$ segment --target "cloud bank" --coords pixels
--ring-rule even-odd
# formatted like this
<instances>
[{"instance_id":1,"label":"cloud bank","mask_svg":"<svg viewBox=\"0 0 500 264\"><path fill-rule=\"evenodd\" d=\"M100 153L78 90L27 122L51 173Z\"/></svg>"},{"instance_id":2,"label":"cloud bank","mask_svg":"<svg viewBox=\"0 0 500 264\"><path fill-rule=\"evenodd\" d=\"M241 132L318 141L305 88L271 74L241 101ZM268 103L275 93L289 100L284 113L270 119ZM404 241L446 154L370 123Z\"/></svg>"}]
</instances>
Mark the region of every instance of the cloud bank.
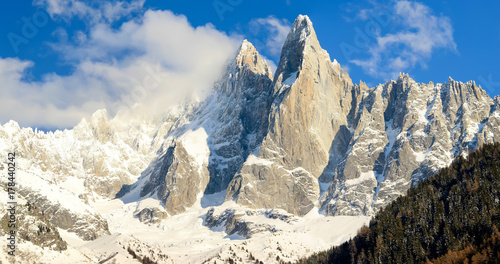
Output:
<instances>
[{"instance_id":1,"label":"cloud bank","mask_svg":"<svg viewBox=\"0 0 500 264\"><path fill-rule=\"evenodd\" d=\"M117 27L111 24L116 21L141 8L144 1L121 2L114 1L96 6L91 6L81 1L53 0L44 0L37 3L46 5L49 14L55 19L89 18L89 31L76 33L77 38L72 41L54 43L50 46L61 55L63 61L75 68L69 76L60 76L53 73L42 76L42 80L35 82L26 80L26 69L37 66L32 62L13 58L0 58L0 82L4 91L0 100L0 124L12 120L19 122L21 126L35 126L49 128L70 128L77 124L83 117L88 118L96 109L105 108L112 113L125 108L129 108L137 102L148 106L151 113L160 113L169 107L190 96L202 97L219 75L222 68L238 47L241 40L241 36L231 36L219 31L212 24L196 27L191 26L185 16L176 15L169 11L159 11L147 10L131 19L127 19Z\"/></svg>"}]
</instances>

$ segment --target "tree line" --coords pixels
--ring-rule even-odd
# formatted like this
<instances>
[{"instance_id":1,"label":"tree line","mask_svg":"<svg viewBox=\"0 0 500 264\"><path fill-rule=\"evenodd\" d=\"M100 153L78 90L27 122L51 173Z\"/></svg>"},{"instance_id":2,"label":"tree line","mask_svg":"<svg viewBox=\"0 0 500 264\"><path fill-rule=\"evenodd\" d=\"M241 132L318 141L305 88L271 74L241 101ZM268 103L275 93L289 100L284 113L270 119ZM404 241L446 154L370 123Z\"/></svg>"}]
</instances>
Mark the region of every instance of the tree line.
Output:
<instances>
[{"instance_id":1,"label":"tree line","mask_svg":"<svg viewBox=\"0 0 500 264\"><path fill-rule=\"evenodd\" d=\"M299 264L310 263L475 263L500 263L500 182L500 143L481 146L465 158L461 156L454 160L449 167L442 169L413 188L409 189L406 195L400 197L378 212L370 222L369 227L363 227L354 238L340 245L298 261Z\"/></svg>"}]
</instances>

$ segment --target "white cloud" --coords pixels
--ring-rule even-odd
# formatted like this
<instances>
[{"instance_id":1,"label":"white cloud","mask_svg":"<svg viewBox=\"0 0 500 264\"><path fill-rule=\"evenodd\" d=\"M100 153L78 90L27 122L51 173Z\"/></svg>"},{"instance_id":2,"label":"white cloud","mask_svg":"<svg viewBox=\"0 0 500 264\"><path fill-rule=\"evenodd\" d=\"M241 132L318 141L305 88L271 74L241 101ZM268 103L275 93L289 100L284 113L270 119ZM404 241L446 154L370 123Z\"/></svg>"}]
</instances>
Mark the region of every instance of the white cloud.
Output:
<instances>
[{"instance_id":1,"label":"white cloud","mask_svg":"<svg viewBox=\"0 0 500 264\"><path fill-rule=\"evenodd\" d=\"M193 94L202 97L204 93L219 76L222 67L240 44L241 36L229 36L217 30L210 24L193 28L185 17L176 15L168 11L156 11L148 10L138 18L124 23L117 29L104 20L89 27L89 33L77 32L74 42L63 42L52 45L62 56L64 62L69 63L75 68L74 72L68 76L53 74L44 75L41 81L34 82L26 80L26 69L37 66L33 63L10 58L0 58L0 82L5 91L0 98L0 122L4 123L11 119L18 121L23 126L34 126L63 128L75 126L83 117L88 118L96 109L103 108L117 110L122 107L126 108L137 102L147 105L151 113L160 113L172 105ZM59 12L61 7L53 4L54 12Z\"/></svg>"},{"instance_id":2,"label":"white cloud","mask_svg":"<svg viewBox=\"0 0 500 264\"><path fill-rule=\"evenodd\" d=\"M275 56L279 56L282 47L290 30L291 26L289 22L285 19L278 19L272 16L268 16L270 17L264 18L253 19L250 23L251 28L254 33L257 34L263 30L265 34L265 46L270 55Z\"/></svg>"},{"instance_id":3,"label":"white cloud","mask_svg":"<svg viewBox=\"0 0 500 264\"><path fill-rule=\"evenodd\" d=\"M74 125L80 119L104 105L100 98L106 98L103 93L102 86L92 80L88 80L88 84L95 84L87 89L82 89L83 81L81 74L76 74L70 77L63 78L53 75L46 76L44 82L32 83L23 80L24 72L28 67L32 67L33 63L10 58L5 59L0 59L0 81L3 87L0 99L0 119L3 123L11 119L18 121L21 125L31 125L47 127L66 127ZM86 91L94 95L92 100L87 98Z\"/></svg>"},{"instance_id":4,"label":"white cloud","mask_svg":"<svg viewBox=\"0 0 500 264\"><path fill-rule=\"evenodd\" d=\"M89 23L108 22L114 22L134 12L142 10L145 0L132 0L128 2L115 0L109 1L90 1L68 0L34 0L34 5L45 6L48 13L54 18L70 19L74 17L77 17L84 20Z\"/></svg>"},{"instance_id":5,"label":"white cloud","mask_svg":"<svg viewBox=\"0 0 500 264\"><path fill-rule=\"evenodd\" d=\"M456 44L453 37L453 28L449 18L444 16L436 16L429 7L421 3L406 1L396 1L393 11L392 23L397 23L403 27L398 32L382 35L378 34L376 37L376 43L368 47L369 59L358 59L349 61L363 68L365 72L372 76L381 78L394 77L400 72L406 71L418 65L426 68L426 63L431 57L433 52L439 49L446 49L457 53ZM363 9L357 16L366 19L371 10Z\"/></svg>"}]
</instances>

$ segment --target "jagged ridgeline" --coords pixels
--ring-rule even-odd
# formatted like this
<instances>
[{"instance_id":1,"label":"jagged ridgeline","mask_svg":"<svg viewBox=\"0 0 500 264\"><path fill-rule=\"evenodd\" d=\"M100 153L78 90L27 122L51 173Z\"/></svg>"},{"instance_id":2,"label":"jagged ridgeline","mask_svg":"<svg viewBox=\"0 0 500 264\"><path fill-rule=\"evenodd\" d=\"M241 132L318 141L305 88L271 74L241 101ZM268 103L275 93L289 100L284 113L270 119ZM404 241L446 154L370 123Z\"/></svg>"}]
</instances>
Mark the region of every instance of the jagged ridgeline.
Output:
<instances>
[{"instance_id":1,"label":"jagged ridgeline","mask_svg":"<svg viewBox=\"0 0 500 264\"><path fill-rule=\"evenodd\" d=\"M368 226L361 229L356 237L337 247L315 254L309 258L299 261L299 263L444 263L500 263L500 143L484 145L469 155L466 159L460 156L448 167L440 170L437 174L421 182L415 187L409 190L406 196L398 198L376 214Z\"/></svg>"},{"instance_id":2,"label":"jagged ridgeline","mask_svg":"<svg viewBox=\"0 0 500 264\"><path fill-rule=\"evenodd\" d=\"M142 221L155 221L184 212L195 205L205 195L225 192L225 199L252 209L282 209L298 216L304 216L316 207L328 215L371 215L404 193L413 185L451 163L454 158L482 145L500 141L500 97L490 98L483 89L471 81L464 83L449 78L445 83L417 83L406 74L372 88L363 83L355 84L341 66L321 47L310 19L300 14L295 21L283 46L279 63L275 74L252 44L245 40L228 63L208 96L202 101L190 100L151 117L139 106L109 118L106 110L98 110L89 121L83 120L74 129L46 133L28 128L21 128L13 120L0 127L0 148L4 153L15 149L20 158L20 193L44 211L55 213L49 220L55 226L78 234L82 239L91 240L109 232L106 222L92 207L93 203L103 198L119 198L126 203L137 202L150 198L160 201L159 206L143 208L136 214Z\"/></svg>"},{"instance_id":3,"label":"jagged ridgeline","mask_svg":"<svg viewBox=\"0 0 500 264\"><path fill-rule=\"evenodd\" d=\"M406 74L372 88L362 82L355 84L337 62L321 47L310 19L302 14L295 21L283 46L279 64L274 74L251 43L244 41L213 88L208 98L189 111L164 133L166 139L154 161L143 171L139 180L131 185L125 185L116 196L127 202L151 196L160 200L168 215L180 214L195 204L201 196L226 191L226 199L254 209L282 209L301 217L317 206L328 215L371 215L407 191L410 187L451 163L454 158L487 143L499 142L500 138L500 97L490 98L484 90L472 81L464 83L448 78L446 83L417 83Z\"/></svg>"}]
</instances>

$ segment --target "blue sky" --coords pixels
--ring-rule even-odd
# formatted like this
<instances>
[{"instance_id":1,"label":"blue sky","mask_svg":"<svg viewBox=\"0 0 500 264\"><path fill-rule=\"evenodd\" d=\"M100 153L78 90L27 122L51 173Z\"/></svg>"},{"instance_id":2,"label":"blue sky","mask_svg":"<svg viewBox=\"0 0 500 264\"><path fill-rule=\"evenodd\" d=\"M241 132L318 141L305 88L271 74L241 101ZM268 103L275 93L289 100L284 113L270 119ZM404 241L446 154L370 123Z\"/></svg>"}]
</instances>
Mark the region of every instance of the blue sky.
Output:
<instances>
[{"instance_id":1,"label":"blue sky","mask_svg":"<svg viewBox=\"0 0 500 264\"><path fill-rule=\"evenodd\" d=\"M476 2L462 0L452 1L300 1L288 0L278 1L216 0L194 1L142 0L105 1L64 0L6 1L0 10L0 32L0 79L2 94L0 98L0 124L14 118L22 126L34 126L48 129L72 127L99 108L108 108L111 114L138 102L149 106L148 111L159 112L193 94L202 97L220 72L221 68L244 38L252 42L272 66L278 64L280 48L293 21L300 14L308 15L312 21L322 47L348 71L354 82L363 81L373 86L395 77L400 72L406 72L418 82L445 83L449 76L460 81L474 80L493 97L500 94L500 2L491 0Z\"/></svg>"}]
</instances>

